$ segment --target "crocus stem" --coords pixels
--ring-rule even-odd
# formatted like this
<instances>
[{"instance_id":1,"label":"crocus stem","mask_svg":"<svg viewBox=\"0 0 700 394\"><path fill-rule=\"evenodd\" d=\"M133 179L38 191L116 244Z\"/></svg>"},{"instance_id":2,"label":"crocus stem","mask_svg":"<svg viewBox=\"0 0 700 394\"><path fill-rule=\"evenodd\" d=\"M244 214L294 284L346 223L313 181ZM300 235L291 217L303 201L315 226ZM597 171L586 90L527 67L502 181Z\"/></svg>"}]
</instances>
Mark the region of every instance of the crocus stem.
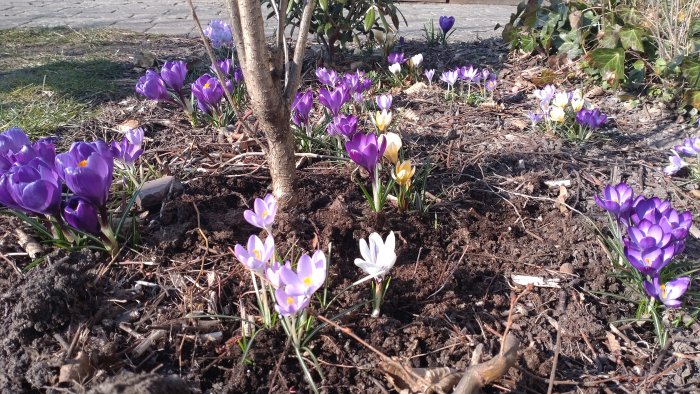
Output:
<instances>
[{"instance_id":1,"label":"crocus stem","mask_svg":"<svg viewBox=\"0 0 700 394\"><path fill-rule=\"evenodd\" d=\"M269 328L271 325L271 320L269 310L269 305L266 291L264 287L264 283L261 283L263 287L261 292L261 288L258 284L256 273L253 271L251 271L251 277L253 284L260 311L263 321L264 325Z\"/></svg>"},{"instance_id":2,"label":"crocus stem","mask_svg":"<svg viewBox=\"0 0 700 394\"><path fill-rule=\"evenodd\" d=\"M115 235L112 229L110 224L109 217L106 206L100 207L100 215L99 215L102 237L104 243L111 255L114 256L118 250L118 243Z\"/></svg>"},{"instance_id":3,"label":"crocus stem","mask_svg":"<svg viewBox=\"0 0 700 394\"><path fill-rule=\"evenodd\" d=\"M371 317L375 318L380 315L380 309L383 297L383 286L380 280L375 280L374 285L373 305L373 309Z\"/></svg>"},{"instance_id":4,"label":"crocus stem","mask_svg":"<svg viewBox=\"0 0 700 394\"><path fill-rule=\"evenodd\" d=\"M374 170L374 177L372 185L373 193L373 197L374 211L378 213L381 209L380 204L380 193L379 172L378 165L376 166Z\"/></svg>"}]
</instances>

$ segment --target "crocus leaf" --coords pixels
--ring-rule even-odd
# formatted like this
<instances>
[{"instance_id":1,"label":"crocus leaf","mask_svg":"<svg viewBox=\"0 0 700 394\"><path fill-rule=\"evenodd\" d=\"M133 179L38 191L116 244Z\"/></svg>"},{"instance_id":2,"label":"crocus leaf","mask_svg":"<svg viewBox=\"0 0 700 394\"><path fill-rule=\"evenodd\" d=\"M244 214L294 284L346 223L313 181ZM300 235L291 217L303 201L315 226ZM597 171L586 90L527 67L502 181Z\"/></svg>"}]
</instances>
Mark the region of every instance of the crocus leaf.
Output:
<instances>
[{"instance_id":1,"label":"crocus leaf","mask_svg":"<svg viewBox=\"0 0 700 394\"><path fill-rule=\"evenodd\" d=\"M369 32L372 27L373 26L376 19L375 16L375 11L373 7L371 7L367 12L365 15L364 22L364 31Z\"/></svg>"},{"instance_id":2,"label":"crocus leaf","mask_svg":"<svg viewBox=\"0 0 700 394\"><path fill-rule=\"evenodd\" d=\"M620 41L624 49L629 50L633 50L639 52L644 52L644 47L643 42L645 39L645 34L643 30L636 28L623 27L619 32Z\"/></svg>"},{"instance_id":3,"label":"crocus leaf","mask_svg":"<svg viewBox=\"0 0 700 394\"><path fill-rule=\"evenodd\" d=\"M700 61L689 58L691 57L686 57L680 65L682 74L685 80L690 88L700 89Z\"/></svg>"},{"instance_id":4,"label":"crocus leaf","mask_svg":"<svg viewBox=\"0 0 700 394\"><path fill-rule=\"evenodd\" d=\"M601 72L601 76L611 71L614 75L616 80L620 80L624 79L624 67L625 53L623 48L609 49L611 48L597 48L589 53L592 62Z\"/></svg>"}]
</instances>

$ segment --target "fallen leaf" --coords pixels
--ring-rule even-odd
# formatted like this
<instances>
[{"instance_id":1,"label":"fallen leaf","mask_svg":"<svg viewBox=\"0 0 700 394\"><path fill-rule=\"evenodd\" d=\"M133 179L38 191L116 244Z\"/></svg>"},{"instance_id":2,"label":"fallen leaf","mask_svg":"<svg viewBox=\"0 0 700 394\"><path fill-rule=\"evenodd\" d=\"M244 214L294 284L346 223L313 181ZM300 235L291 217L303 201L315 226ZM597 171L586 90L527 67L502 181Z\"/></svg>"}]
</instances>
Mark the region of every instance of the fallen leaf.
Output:
<instances>
[{"instance_id":1,"label":"fallen leaf","mask_svg":"<svg viewBox=\"0 0 700 394\"><path fill-rule=\"evenodd\" d=\"M124 133L128 132L130 130L135 129L139 127L139 121L134 119L130 119L125 121L117 126L118 131Z\"/></svg>"},{"instance_id":2,"label":"fallen leaf","mask_svg":"<svg viewBox=\"0 0 700 394\"><path fill-rule=\"evenodd\" d=\"M419 93L424 90L428 87L425 83L421 82L417 82L405 90L406 95L414 95Z\"/></svg>"},{"instance_id":3,"label":"fallen leaf","mask_svg":"<svg viewBox=\"0 0 700 394\"><path fill-rule=\"evenodd\" d=\"M567 207L566 206L566 201L569 196L569 195L568 191L564 185L560 185L562 186L559 186L559 194L556 200L555 205L555 206L559 208L560 212L569 216L570 214Z\"/></svg>"},{"instance_id":4,"label":"fallen leaf","mask_svg":"<svg viewBox=\"0 0 700 394\"><path fill-rule=\"evenodd\" d=\"M65 364L61 366L59 373L59 383L76 381L77 382L84 382L92 373L93 369L90 364L88 355L83 352L79 352L75 359L66 360Z\"/></svg>"}]
</instances>

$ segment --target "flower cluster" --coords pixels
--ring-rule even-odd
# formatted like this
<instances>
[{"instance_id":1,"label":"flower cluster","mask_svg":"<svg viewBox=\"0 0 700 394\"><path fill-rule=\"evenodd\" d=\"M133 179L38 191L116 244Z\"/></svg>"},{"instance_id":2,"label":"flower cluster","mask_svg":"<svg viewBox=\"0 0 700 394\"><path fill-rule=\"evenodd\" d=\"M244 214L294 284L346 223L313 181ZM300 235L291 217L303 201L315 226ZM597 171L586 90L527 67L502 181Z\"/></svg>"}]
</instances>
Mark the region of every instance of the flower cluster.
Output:
<instances>
[{"instance_id":1,"label":"flower cluster","mask_svg":"<svg viewBox=\"0 0 700 394\"><path fill-rule=\"evenodd\" d=\"M649 296L658 300L669 307L675 308L681 305L680 297L686 292L691 278L681 277L662 282L663 270L671 263L672 259L684 250L685 242L692 224L692 215L689 211L679 212L671 207L670 203L655 197L634 196L633 190L627 184L621 183L614 186L606 186L601 196L595 196L596 203L611 214L616 219L622 239L624 257L644 278L643 286Z\"/></svg>"},{"instance_id":2,"label":"flower cluster","mask_svg":"<svg viewBox=\"0 0 700 394\"><path fill-rule=\"evenodd\" d=\"M54 144L46 139L31 143L23 131L15 128L4 131L0 136L0 204L19 212L46 217L51 223L55 236L71 237L65 224L79 231L101 237L113 252L116 247L116 242L109 224L107 203L112 182L115 159L124 163L133 163L141 153L141 144L144 132L140 129L129 131L122 142L113 144L111 148L103 141L73 143L67 152L57 154ZM64 184L72 192L64 196L63 191Z\"/></svg>"},{"instance_id":3,"label":"flower cluster","mask_svg":"<svg viewBox=\"0 0 700 394\"><path fill-rule=\"evenodd\" d=\"M231 47L233 40L232 32L230 26L226 23L218 19L210 20L209 26L205 27L203 31L206 37L210 39L212 47L216 49L224 47Z\"/></svg>"},{"instance_id":4,"label":"flower cluster","mask_svg":"<svg viewBox=\"0 0 700 394\"><path fill-rule=\"evenodd\" d=\"M421 67L420 67L423 61L423 54L417 54L408 58L406 56L403 52L392 52L387 57L388 69L393 78L396 85L402 85L402 76L404 75L402 66L404 65L408 66L405 69L413 76L413 80L416 81L419 79Z\"/></svg>"},{"instance_id":5,"label":"flower cluster","mask_svg":"<svg viewBox=\"0 0 700 394\"><path fill-rule=\"evenodd\" d=\"M455 85L461 81L462 89L460 94L464 96L469 104L476 104L486 99L493 99L493 94L497 86L497 75L486 68L480 69L470 65L443 71L439 79L447 85L446 98L456 95ZM430 74L426 72L426 76L431 84L434 70L429 70ZM473 93L472 88L474 85L476 88Z\"/></svg>"},{"instance_id":6,"label":"flower cluster","mask_svg":"<svg viewBox=\"0 0 700 394\"><path fill-rule=\"evenodd\" d=\"M684 167L690 167L696 173L700 173L700 137L685 138L683 143L674 147L672 150L672 154L669 158L669 165L664 168L664 173L669 176L674 175ZM684 160L680 155L694 157L694 162L690 163Z\"/></svg>"},{"instance_id":7,"label":"flower cluster","mask_svg":"<svg viewBox=\"0 0 700 394\"><path fill-rule=\"evenodd\" d=\"M197 78L190 86L191 94L197 102L197 107L204 118L209 120L217 125L223 125L225 121L225 109L222 104L225 94L224 88L231 92L242 90L243 75L240 67L232 65L231 59L216 61L225 79L226 84L222 85L217 77L213 65L211 74L206 73ZM136 92L149 99L176 104L182 108L188 116L193 124L195 123L195 115L191 99L185 90L185 80L188 72L186 63L181 60L166 61L159 72L148 69L145 75L141 77L136 85Z\"/></svg>"},{"instance_id":8,"label":"flower cluster","mask_svg":"<svg viewBox=\"0 0 700 394\"><path fill-rule=\"evenodd\" d=\"M535 127L543 120L546 130L553 132L558 132L564 136L582 140L590 138L593 130L600 128L607 120L607 116L598 109L594 109L589 101L584 99L580 88L573 91L558 91L554 85L547 85L543 88L535 90L533 94L538 101L539 112L528 112L528 117Z\"/></svg>"}]
</instances>

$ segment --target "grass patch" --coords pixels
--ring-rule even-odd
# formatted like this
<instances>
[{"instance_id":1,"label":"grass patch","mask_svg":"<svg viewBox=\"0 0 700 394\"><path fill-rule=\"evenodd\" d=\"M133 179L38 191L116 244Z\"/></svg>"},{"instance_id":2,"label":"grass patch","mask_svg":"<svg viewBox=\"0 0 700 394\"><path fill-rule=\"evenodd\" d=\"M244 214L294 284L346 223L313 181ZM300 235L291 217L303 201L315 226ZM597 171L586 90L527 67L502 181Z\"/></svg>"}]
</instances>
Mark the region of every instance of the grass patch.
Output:
<instances>
[{"instance_id":1,"label":"grass patch","mask_svg":"<svg viewBox=\"0 0 700 394\"><path fill-rule=\"evenodd\" d=\"M119 100L133 93L134 76L126 55L131 49L124 49L137 44L144 38L136 34L103 29L78 31L65 28L0 29L0 82L0 128L18 127L35 136L46 135L59 128L74 125L99 115L99 105L110 100Z\"/></svg>"}]
</instances>

